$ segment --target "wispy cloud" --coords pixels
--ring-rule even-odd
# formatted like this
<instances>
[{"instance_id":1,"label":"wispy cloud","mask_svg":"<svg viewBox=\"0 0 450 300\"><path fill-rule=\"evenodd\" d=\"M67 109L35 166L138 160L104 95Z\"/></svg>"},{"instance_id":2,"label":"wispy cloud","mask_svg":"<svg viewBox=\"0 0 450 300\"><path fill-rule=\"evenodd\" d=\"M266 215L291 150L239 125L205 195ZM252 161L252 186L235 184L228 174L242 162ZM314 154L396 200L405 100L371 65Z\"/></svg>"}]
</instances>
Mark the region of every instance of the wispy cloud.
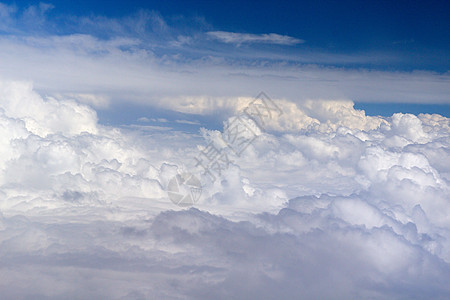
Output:
<instances>
[{"instance_id":1,"label":"wispy cloud","mask_svg":"<svg viewBox=\"0 0 450 300\"><path fill-rule=\"evenodd\" d=\"M240 45L244 43L262 43L266 44L287 45L293 45L300 44L305 42L304 40L284 35L280 35L275 33L263 34L258 34L240 33L221 31L211 31L206 33L208 36L221 41L225 43Z\"/></svg>"},{"instance_id":2,"label":"wispy cloud","mask_svg":"<svg viewBox=\"0 0 450 300\"><path fill-rule=\"evenodd\" d=\"M200 122L196 121L184 120L175 120L175 122L181 124L196 125L200 125Z\"/></svg>"}]
</instances>

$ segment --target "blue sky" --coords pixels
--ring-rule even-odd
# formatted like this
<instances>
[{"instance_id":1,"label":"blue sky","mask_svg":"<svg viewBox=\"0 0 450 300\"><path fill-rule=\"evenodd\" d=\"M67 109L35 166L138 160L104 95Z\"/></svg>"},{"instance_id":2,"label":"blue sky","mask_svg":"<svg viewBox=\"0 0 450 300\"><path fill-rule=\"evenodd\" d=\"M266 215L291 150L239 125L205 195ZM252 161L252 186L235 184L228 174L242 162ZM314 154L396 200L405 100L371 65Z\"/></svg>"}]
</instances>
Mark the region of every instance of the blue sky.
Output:
<instances>
[{"instance_id":1,"label":"blue sky","mask_svg":"<svg viewBox=\"0 0 450 300\"><path fill-rule=\"evenodd\" d=\"M22 47L23 53L35 62L48 60L46 49L53 48L55 71L40 72L12 66L2 65L16 79L31 79L37 88L51 94L77 94L81 88L83 93L106 99L112 105L104 105L102 115L118 115L112 109L125 103L137 107L142 104L154 108L147 114L154 114L161 98L198 97L253 97L262 89L275 98L286 98L294 102L306 99L350 99L369 114L389 116L398 111L414 113L421 112L449 114L449 68L450 40L448 36L450 22L448 17L449 5L446 1L276 1L243 2L239 1L87 1L59 1L46 4L32 1L3 2L0 29L4 42L15 49ZM120 87L108 88L120 79L109 78L112 72L106 71L113 65L125 64L131 59L138 67L125 66L124 77L143 79L141 84L123 79ZM76 62L71 70L63 73L59 67L68 51ZM84 82L85 72L97 79ZM144 80L157 79L153 86L145 85ZM161 108L182 112L179 107L168 107ZM21 60L12 56L8 61ZM86 65L84 70L79 69L78 65ZM100 71L95 75L89 68Z\"/></svg>"},{"instance_id":2,"label":"blue sky","mask_svg":"<svg viewBox=\"0 0 450 300\"><path fill-rule=\"evenodd\" d=\"M59 1L52 3L55 7L48 13L49 17L57 20L57 31L64 31L64 16L87 16L92 15L118 18L135 14L139 10L144 9L158 12L172 25L195 27L199 24L189 24L189 19L199 18L205 20L205 27L216 30L262 34L271 32L303 39L306 43L296 47L304 50L317 51L321 50L345 54L372 53L376 52L389 54L393 56L407 56L401 61L385 61L379 63L383 68L402 69L427 69L444 72L449 69L449 53L450 41L448 34L450 23L448 16L450 4L446 1L279 1L179 1L76 1ZM11 1L22 9L36 4L36 1Z\"/></svg>"}]
</instances>

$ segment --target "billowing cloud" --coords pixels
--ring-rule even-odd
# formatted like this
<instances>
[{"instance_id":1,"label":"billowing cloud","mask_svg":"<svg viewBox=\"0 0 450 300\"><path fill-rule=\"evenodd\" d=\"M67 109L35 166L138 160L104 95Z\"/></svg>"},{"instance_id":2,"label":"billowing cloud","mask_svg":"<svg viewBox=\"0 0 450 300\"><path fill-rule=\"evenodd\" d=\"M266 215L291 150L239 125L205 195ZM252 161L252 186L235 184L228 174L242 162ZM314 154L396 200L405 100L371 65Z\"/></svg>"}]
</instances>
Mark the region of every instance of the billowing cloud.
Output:
<instances>
[{"instance_id":1,"label":"billowing cloud","mask_svg":"<svg viewBox=\"0 0 450 300\"><path fill-rule=\"evenodd\" d=\"M256 34L240 33L220 31L211 31L206 34L213 38L221 41L225 43L229 43L238 45L238 46L244 43L262 43L266 44L287 45L294 45L303 43L306 41L285 35L274 34L276 33L264 34Z\"/></svg>"},{"instance_id":2,"label":"billowing cloud","mask_svg":"<svg viewBox=\"0 0 450 300\"><path fill-rule=\"evenodd\" d=\"M210 141L220 146L221 131L202 129L204 140L196 134L136 127L118 129L97 124L96 110L69 97L57 100L38 94L28 82L1 82L0 87L0 257L0 290L4 298L109 298L115 299L170 298L303 298L307 299L328 298L414 298L441 299L450 297L448 282L450 275L450 188L450 119L437 115L396 114L386 118L366 116L363 111L355 110L349 101L309 101L301 105L285 100L275 100L284 113L270 123L240 156L232 156L230 166L213 182L196 166L194 159ZM202 198L193 209L182 209L172 204L165 191L170 180L177 172L194 172L203 182Z\"/></svg>"},{"instance_id":3,"label":"billowing cloud","mask_svg":"<svg viewBox=\"0 0 450 300\"><path fill-rule=\"evenodd\" d=\"M391 71L363 69L382 60L385 66L399 58L377 54L353 56L306 52L297 47L304 40L276 34L249 34L219 31L200 19L178 27L156 12L144 11L120 19L97 16L66 16L63 31L48 14L53 6L42 4L22 9L0 3L0 216L0 293L2 298L167 299L291 299L352 299L450 299L448 283L450 276L450 120L440 115L398 113L389 117L369 116L353 107L353 99L367 102L450 103L449 74L424 71ZM100 125L96 111L135 104L146 105L173 113L175 118L143 114L135 117L137 124L115 127ZM193 208L184 209L172 204L166 189L175 175L189 172L202 182L200 199ZM270 114L262 128L242 113L262 87L282 113ZM252 139L241 153L233 152L226 140L230 125L241 119L248 125L243 137ZM225 119L223 131L204 128L194 133L173 129L203 124L202 116L187 118L178 113L220 116ZM229 155L226 166L212 178L202 163L216 155L216 151ZM281 46L289 46L289 54L271 51Z\"/></svg>"}]
</instances>

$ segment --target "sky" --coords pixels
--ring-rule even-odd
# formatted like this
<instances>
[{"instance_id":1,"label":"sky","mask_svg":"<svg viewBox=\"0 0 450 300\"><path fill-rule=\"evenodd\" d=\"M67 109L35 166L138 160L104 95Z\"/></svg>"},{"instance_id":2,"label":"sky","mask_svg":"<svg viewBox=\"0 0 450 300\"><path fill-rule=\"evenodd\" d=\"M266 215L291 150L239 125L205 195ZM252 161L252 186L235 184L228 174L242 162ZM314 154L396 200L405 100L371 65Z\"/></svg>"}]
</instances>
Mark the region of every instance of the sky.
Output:
<instances>
[{"instance_id":1,"label":"sky","mask_svg":"<svg viewBox=\"0 0 450 300\"><path fill-rule=\"evenodd\" d=\"M53 96L72 96L80 98L106 112L100 115L113 115L123 103L132 106L149 106L148 113L157 108L187 113L198 113L183 107L188 98L209 98L213 104L216 98L254 97L263 89L273 97L299 102L309 99L340 99L353 101L368 113L389 116L396 112L418 113L416 109L406 106L390 106L393 102L420 105L421 112L438 113L449 116L449 69L448 4L444 1L398 1L388 4L377 1L353 2L316 1L312 3L259 1L257 6L253 2L181 1L107 1L79 1L76 5L68 1L48 4L19 1L3 4L0 30L3 53L2 68L9 78L31 80L37 90ZM203 108L203 113L222 109L212 104Z\"/></svg>"},{"instance_id":2,"label":"sky","mask_svg":"<svg viewBox=\"0 0 450 300\"><path fill-rule=\"evenodd\" d=\"M0 294L6 299L450 299L450 149L449 4L444 1L147 1L50 1L0 1Z\"/></svg>"}]
</instances>

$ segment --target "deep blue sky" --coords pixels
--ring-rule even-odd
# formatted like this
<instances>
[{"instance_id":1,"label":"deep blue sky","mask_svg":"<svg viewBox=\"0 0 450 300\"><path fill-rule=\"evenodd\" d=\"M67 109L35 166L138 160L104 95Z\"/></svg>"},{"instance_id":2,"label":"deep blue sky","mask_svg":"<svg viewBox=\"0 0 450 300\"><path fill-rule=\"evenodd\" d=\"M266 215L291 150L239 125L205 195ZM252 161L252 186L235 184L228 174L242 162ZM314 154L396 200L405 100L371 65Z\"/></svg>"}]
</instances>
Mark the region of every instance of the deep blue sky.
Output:
<instances>
[{"instance_id":1,"label":"deep blue sky","mask_svg":"<svg viewBox=\"0 0 450 300\"><path fill-rule=\"evenodd\" d=\"M450 29L450 1L295 1L238 1L234 0L222 1L183 1L179 0L161 1L71 1L63 0L53 2L55 7L50 14L57 15L102 15L110 17L120 17L132 14L141 9L155 10L166 18L175 22L178 16L201 17L216 30L235 32L262 33L272 32L304 39L306 43L300 47L313 50L319 49L336 53L382 52L402 56L405 60L392 65L386 64L384 68L397 69L424 69L445 72L449 69ZM14 1L18 7L25 7L36 2L32 1Z\"/></svg>"}]
</instances>

